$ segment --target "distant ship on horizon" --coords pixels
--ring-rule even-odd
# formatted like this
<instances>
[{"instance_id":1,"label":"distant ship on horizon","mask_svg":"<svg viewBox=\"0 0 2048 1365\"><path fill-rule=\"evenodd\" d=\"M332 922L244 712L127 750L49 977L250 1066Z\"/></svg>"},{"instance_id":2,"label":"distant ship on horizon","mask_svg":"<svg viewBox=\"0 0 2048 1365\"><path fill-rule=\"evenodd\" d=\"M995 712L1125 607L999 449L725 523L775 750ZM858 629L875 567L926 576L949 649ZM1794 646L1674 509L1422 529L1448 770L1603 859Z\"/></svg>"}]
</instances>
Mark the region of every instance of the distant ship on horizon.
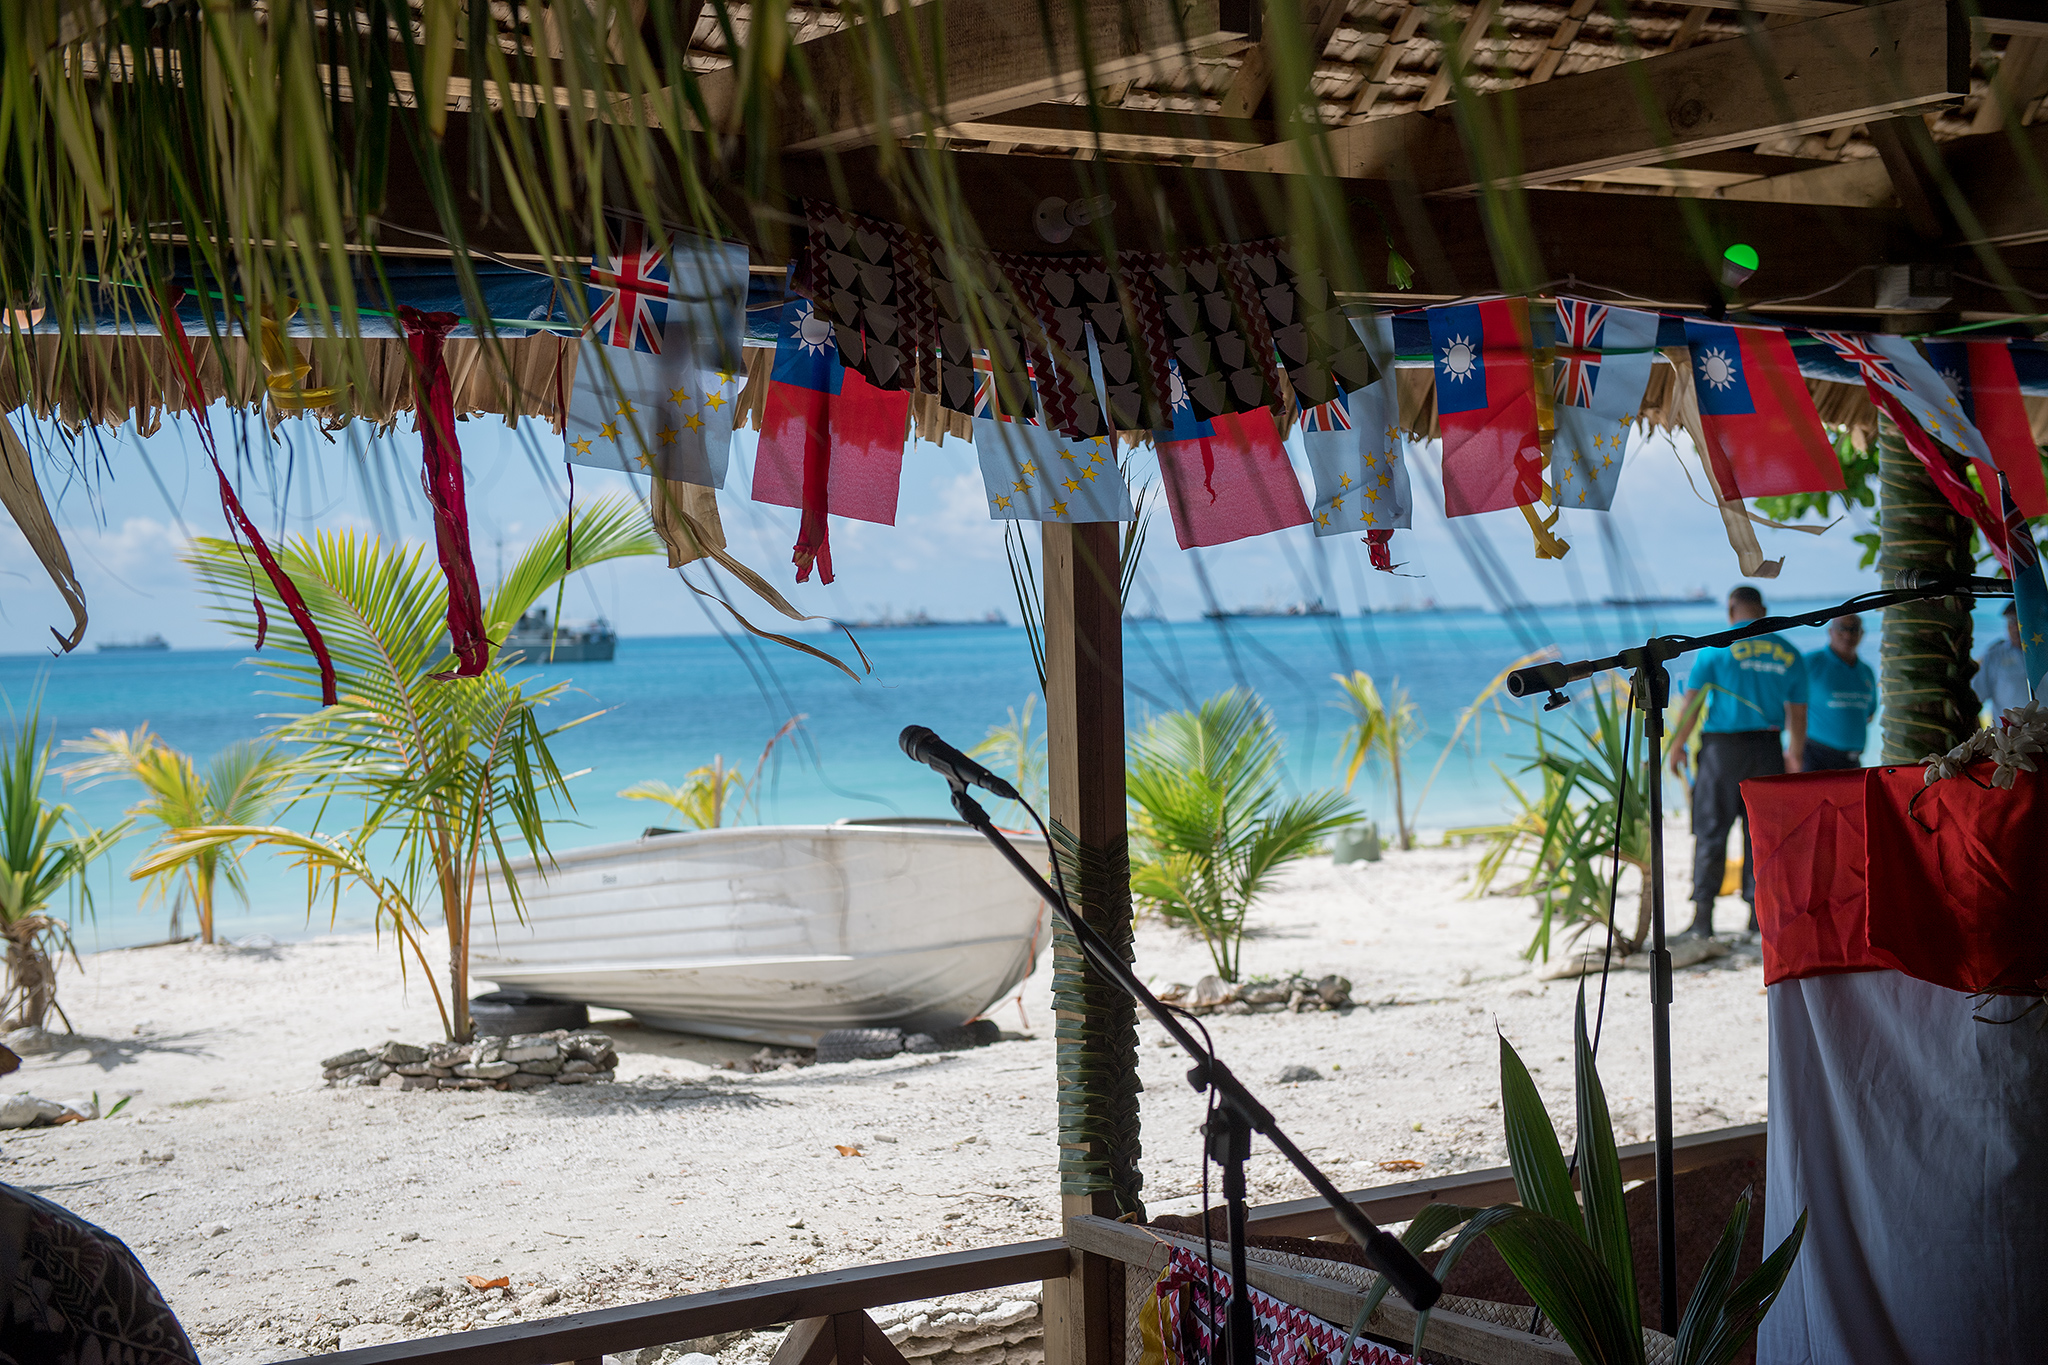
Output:
<instances>
[{"instance_id":1,"label":"distant ship on horizon","mask_svg":"<svg viewBox=\"0 0 2048 1365\"><path fill-rule=\"evenodd\" d=\"M900 617L885 611L880 617L857 620L834 620L832 624L850 629L882 630L891 629L941 629L975 627L1007 627L1009 623L1001 611L993 609L980 618L950 619L935 618L922 610Z\"/></svg>"},{"instance_id":2,"label":"distant ship on horizon","mask_svg":"<svg viewBox=\"0 0 2048 1365\"><path fill-rule=\"evenodd\" d=\"M1704 588L1696 588L1692 592L1679 596L1603 597L1603 604L1612 607L1695 606L1712 602L1711 594Z\"/></svg>"},{"instance_id":3,"label":"distant ship on horizon","mask_svg":"<svg viewBox=\"0 0 2048 1365\"><path fill-rule=\"evenodd\" d=\"M1216 620L1281 618L1290 617L1333 617L1341 614L1318 599L1310 602L1290 604L1286 606L1270 605L1227 611L1214 609L1203 612L1203 619Z\"/></svg>"},{"instance_id":4,"label":"distant ship on horizon","mask_svg":"<svg viewBox=\"0 0 2048 1365\"><path fill-rule=\"evenodd\" d=\"M548 608L535 609L521 616L500 647L501 652L529 664L589 662L609 662L614 659L617 637L612 627L602 618L587 624L562 623L558 628L550 625Z\"/></svg>"},{"instance_id":5,"label":"distant ship on horizon","mask_svg":"<svg viewBox=\"0 0 2048 1365\"><path fill-rule=\"evenodd\" d=\"M100 652L159 652L168 651L171 647L161 634L154 633L136 640L99 642L95 647Z\"/></svg>"}]
</instances>

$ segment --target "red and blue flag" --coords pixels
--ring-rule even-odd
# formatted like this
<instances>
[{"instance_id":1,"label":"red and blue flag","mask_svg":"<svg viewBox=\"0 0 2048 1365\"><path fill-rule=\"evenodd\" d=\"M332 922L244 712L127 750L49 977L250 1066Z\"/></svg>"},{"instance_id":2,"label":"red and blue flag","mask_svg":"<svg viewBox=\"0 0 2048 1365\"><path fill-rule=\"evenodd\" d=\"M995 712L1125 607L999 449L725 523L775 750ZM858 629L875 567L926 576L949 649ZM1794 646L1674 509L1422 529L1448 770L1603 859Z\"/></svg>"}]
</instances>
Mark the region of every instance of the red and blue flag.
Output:
<instances>
[{"instance_id":1,"label":"red and blue flag","mask_svg":"<svg viewBox=\"0 0 2048 1365\"><path fill-rule=\"evenodd\" d=\"M1925 345L1929 361L1956 398L1963 415L1972 422L1981 435L1996 469L2008 478L2016 505L2028 518L2048 516L2048 485L2009 349L2003 341L1928 341ZM1992 479L1985 477L1987 491Z\"/></svg>"},{"instance_id":2,"label":"red and blue flag","mask_svg":"<svg viewBox=\"0 0 2048 1365\"><path fill-rule=\"evenodd\" d=\"M669 249L656 245L641 222L613 220L618 232L616 253L607 258L600 252L589 274L590 337L601 344L652 354L661 354L673 285Z\"/></svg>"},{"instance_id":3,"label":"red and blue flag","mask_svg":"<svg viewBox=\"0 0 2048 1365\"><path fill-rule=\"evenodd\" d=\"M1561 297L1557 302L1557 338L1555 371L1555 431L1550 462L1555 505L1586 510L1609 510L1618 485L1629 426L1638 417L1655 357L1658 318L1656 314Z\"/></svg>"},{"instance_id":4,"label":"red and blue flag","mask_svg":"<svg viewBox=\"0 0 2048 1365\"><path fill-rule=\"evenodd\" d=\"M1685 322L1693 380L1707 450L1700 452L1724 498L1733 501L1753 497L1842 490L1842 470L1782 330L1689 319Z\"/></svg>"},{"instance_id":5,"label":"red and blue flag","mask_svg":"<svg viewBox=\"0 0 2048 1365\"><path fill-rule=\"evenodd\" d=\"M1535 503L1541 493L1542 458L1531 360L1529 319L1526 299L1510 298L1428 309L1437 402L1443 445L1442 459L1446 515L1456 517Z\"/></svg>"},{"instance_id":6,"label":"red and blue flag","mask_svg":"<svg viewBox=\"0 0 2048 1365\"><path fill-rule=\"evenodd\" d=\"M1264 408L1197 421L1176 362L1169 361L1173 427L1154 434L1161 478L1181 549L1222 544L1309 522L1309 511L1271 414Z\"/></svg>"},{"instance_id":7,"label":"red and blue flag","mask_svg":"<svg viewBox=\"0 0 2048 1365\"><path fill-rule=\"evenodd\" d=\"M833 582L827 514L894 525L909 405L909 392L879 390L841 362L831 324L806 299L794 298L785 304L762 419L752 492L755 501L799 508L803 514L793 556L799 582L807 581L815 564L823 583Z\"/></svg>"}]
</instances>

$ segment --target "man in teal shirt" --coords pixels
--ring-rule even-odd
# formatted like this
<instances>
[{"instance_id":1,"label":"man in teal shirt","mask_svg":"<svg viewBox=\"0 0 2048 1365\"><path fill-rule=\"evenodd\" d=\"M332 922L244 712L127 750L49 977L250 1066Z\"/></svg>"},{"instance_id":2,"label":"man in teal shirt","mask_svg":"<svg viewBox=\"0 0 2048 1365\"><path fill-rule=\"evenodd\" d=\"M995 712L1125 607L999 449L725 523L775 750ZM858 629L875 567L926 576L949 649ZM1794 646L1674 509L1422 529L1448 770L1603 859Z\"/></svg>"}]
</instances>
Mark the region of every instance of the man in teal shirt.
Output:
<instances>
[{"instance_id":1,"label":"man in teal shirt","mask_svg":"<svg viewBox=\"0 0 2048 1365\"><path fill-rule=\"evenodd\" d=\"M1804 767L1805 771L1861 768L1861 753L1866 740L1868 723L1877 710L1877 681L1871 668L1857 656L1863 628L1859 615L1840 616L1829 624L1828 646L1806 656L1809 699L1808 725Z\"/></svg>"},{"instance_id":2,"label":"man in teal shirt","mask_svg":"<svg viewBox=\"0 0 2048 1365\"><path fill-rule=\"evenodd\" d=\"M1670 740L1669 762L1673 771L1683 778L1687 764L1687 739L1704 716L1699 766L1691 797L1695 843L1693 877L1694 922L1680 937L1711 937L1714 903L1725 876L1728 838L1738 818L1743 821L1742 895L1751 907L1748 928L1755 931L1755 887L1748 827L1739 784L1748 778L1803 771L1808 697L1807 671L1803 657L1782 637L1773 633L1698 652L1687 680L1689 699ZM1745 583L1730 591L1727 606L1728 619L1734 626L1766 615L1762 593ZM1781 729L1788 745L1781 750Z\"/></svg>"}]
</instances>

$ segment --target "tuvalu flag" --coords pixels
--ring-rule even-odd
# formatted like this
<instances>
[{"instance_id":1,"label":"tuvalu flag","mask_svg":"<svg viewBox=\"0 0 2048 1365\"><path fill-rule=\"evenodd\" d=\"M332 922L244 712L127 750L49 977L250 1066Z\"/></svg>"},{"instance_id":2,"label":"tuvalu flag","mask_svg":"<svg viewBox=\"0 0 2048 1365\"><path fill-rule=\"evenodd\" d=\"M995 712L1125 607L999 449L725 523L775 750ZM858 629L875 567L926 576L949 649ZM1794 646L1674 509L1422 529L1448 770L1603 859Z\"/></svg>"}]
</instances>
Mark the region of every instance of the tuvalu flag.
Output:
<instances>
[{"instance_id":1,"label":"tuvalu flag","mask_svg":"<svg viewBox=\"0 0 2048 1365\"><path fill-rule=\"evenodd\" d=\"M2001 473L1998 478L2009 553L2008 572L2014 587L2015 606L2030 694L2040 700L2043 675L2048 673L2048 584L2044 579L2039 553L2024 515L2017 506L2009 480Z\"/></svg>"},{"instance_id":2,"label":"tuvalu flag","mask_svg":"<svg viewBox=\"0 0 2048 1365\"><path fill-rule=\"evenodd\" d=\"M1316 490L1311 510L1317 536L1391 531L1411 526L1412 505L1405 453L1405 437L1399 425L1390 317L1381 316L1352 322L1376 367L1378 379L1347 394L1340 387L1332 402L1300 405L1298 429Z\"/></svg>"},{"instance_id":3,"label":"tuvalu flag","mask_svg":"<svg viewBox=\"0 0 2048 1365\"><path fill-rule=\"evenodd\" d=\"M1510 298L1428 309L1442 450L1446 516L1454 517L1531 504L1541 495L1542 458L1532 371L1530 328L1526 298Z\"/></svg>"},{"instance_id":4,"label":"tuvalu flag","mask_svg":"<svg viewBox=\"0 0 2048 1365\"><path fill-rule=\"evenodd\" d=\"M809 579L814 563L823 583L833 582L827 514L894 525L909 404L909 391L882 391L842 364L830 322L815 312L810 301L796 296L785 303L763 414L752 489L754 501L799 508L803 515L793 557L799 583Z\"/></svg>"},{"instance_id":5,"label":"tuvalu flag","mask_svg":"<svg viewBox=\"0 0 2048 1365\"><path fill-rule=\"evenodd\" d=\"M1924 343L1930 364L1957 399L1961 412L1979 431L1997 469L2009 479L2016 505L2027 518L2048 516L2048 487L2009 349L2003 341L1955 341L1929 340ZM1992 479L1980 468L1987 492Z\"/></svg>"},{"instance_id":6,"label":"tuvalu flag","mask_svg":"<svg viewBox=\"0 0 2048 1365\"><path fill-rule=\"evenodd\" d=\"M1694 386L1708 450L1700 452L1724 498L1733 501L1753 497L1842 490L1843 474L1782 330L1687 319L1685 323Z\"/></svg>"},{"instance_id":7,"label":"tuvalu flag","mask_svg":"<svg viewBox=\"0 0 2048 1365\"><path fill-rule=\"evenodd\" d=\"M618 252L608 256L601 246L590 271L590 326L579 343L574 378L564 422L565 456L570 462L722 488L729 458L734 404L743 367L741 345L748 276L746 247L678 236L666 250L655 246L639 223L612 221Z\"/></svg>"},{"instance_id":8,"label":"tuvalu flag","mask_svg":"<svg viewBox=\"0 0 2048 1365\"><path fill-rule=\"evenodd\" d=\"M1226 543L1309 522L1310 513L1270 413L1262 408L1239 414L1221 414L1208 421L1197 421L1175 361L1169 361L1172 428L1154 433L1162 484L1181 549Z\"/></svg>"},{"instance_id":9,"label":"tuvalu flag","mask_svg":"<svg viewBox=\"0 0 2048 1365\"><path fill-rule=\"evenodd\" d=\"M976 358L976 388L973 443L987 493L991 519L1068 522L1121 522L1135 519L1135 509L1108 436L1071 438L1041 425L1037 415L1021 418L999 416L989 362L985 356Z\"/></svg>"},{"instance_id":10,"label":"tuvalu flag","mask_svg":"<svg viewBox=\"0 0 2048 1365\"><path fill-rule=\"evenodd\" d=\"M1556 429L1551 454L1552 486L1557 507L1609 511L1621 472L1628 427L1638 416L1655 358L1658 318L1655 314L1561 297L1556 304L1558 320L1554 381Z\"/></svg>"}]
</instances>

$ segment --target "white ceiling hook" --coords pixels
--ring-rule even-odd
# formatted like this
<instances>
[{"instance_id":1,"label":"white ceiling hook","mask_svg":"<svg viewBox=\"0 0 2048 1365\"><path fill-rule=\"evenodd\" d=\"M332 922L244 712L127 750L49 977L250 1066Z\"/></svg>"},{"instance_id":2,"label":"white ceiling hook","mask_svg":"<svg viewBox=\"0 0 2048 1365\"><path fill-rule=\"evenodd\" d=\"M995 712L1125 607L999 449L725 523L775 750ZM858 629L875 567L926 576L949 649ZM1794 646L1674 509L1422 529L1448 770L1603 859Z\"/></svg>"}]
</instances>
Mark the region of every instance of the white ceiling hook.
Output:
<instances>
[{"instance_id":1,"label":"white ceiling hook","mask_svg":"<svg viewBox=\"0 0 2048 1365\"><path fill-rule=\"evenodd\" d=\"M1036 208L1035 225L1039 236L1048 243L1059 244L1068 241L1077 227L1105 219L1114 209L1114 202L1107 194L1070 202L1056 197L1045 198Z\"/></svg>"}]
</instances>

